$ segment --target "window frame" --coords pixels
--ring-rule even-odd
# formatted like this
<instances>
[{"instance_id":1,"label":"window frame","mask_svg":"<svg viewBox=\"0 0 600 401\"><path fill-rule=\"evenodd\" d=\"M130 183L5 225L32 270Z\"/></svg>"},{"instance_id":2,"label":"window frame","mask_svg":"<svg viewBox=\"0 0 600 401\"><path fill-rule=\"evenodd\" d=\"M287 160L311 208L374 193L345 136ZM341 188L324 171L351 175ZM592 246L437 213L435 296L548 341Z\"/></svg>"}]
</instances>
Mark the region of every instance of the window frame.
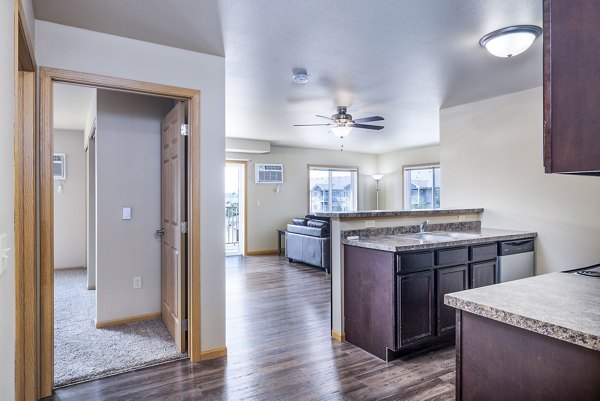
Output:
<instances>
[{"instance_id":1,"label":"window frame","mask_svg":"<svg viewBox=\"0 0 600 401\"><path fill-rule=\"evenodd\" d=\"M311 195L313 191L311 185L310 181L311 175L311 170L325 170L329 172L331 178L331 171L347 171L356 173L355 184L355 193L356 195L354 201L354 211L358 211L359 199L359 166L335 165L307 164L307 210L307 214L312 214L313 212L311 209ZM331 208L333 202L329 201L329 208ZM326 211L322 213L334 213L331 211ZM332 195L330 192L330 198Z\"/></svg>"},{"instance_id":2,"label":"window frame","mask_svg":"<svg viewBox=\"0 0 600 401\"><path fill-rule=\"evenodd\" d=\"M407 180L407 170L431 169L440 168L440 176L441 174L441 166L439 162L431 162L433 163L428 163L405 165L402 166L402 204L403 210L437 210L441 209L441 184L440 187L440 207L436 209L434 200L435 192L435 173L432 172L433 180L433 185L432 202L433 208L429 209L412 209L410 206L410 190L408 196L408 203L407 200Z\"/></svg>"}]
</instances>

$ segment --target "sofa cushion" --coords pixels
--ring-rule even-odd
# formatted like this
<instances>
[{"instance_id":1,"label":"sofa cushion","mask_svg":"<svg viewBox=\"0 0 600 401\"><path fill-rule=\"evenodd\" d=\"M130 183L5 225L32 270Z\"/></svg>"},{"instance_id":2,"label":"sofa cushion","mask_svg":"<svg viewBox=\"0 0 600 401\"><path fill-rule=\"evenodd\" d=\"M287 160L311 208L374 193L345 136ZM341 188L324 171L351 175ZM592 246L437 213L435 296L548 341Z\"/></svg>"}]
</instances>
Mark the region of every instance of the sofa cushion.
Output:
<instances>
[{"instance_id":1,"label":"sofa cushion","mask_svg":"<svg viewBox=\"0 0 600 401\"><path fill-rule=\"evenodd\" d=\"M305 218L294 218L293 217L292 222L294 225L305 226L307 225L307 219Z\"/></svg>"},{"instance_id":2,"label":"sofa cushion","mask_svg":"<svg viewBox=\"0 0 600 401\"><path fill-rule=\"evenodd\" d=\"M318 220L309 219L306 224L308 227L312 227L319 228L329 227L329 223L324 221Z\"/></svg>"},{"instance_id":3,"label":"sofa cushion","mask_svg":"<svg viewBox=\"0 0 600 401\"><path fill-rule=\"evenodd\" d=\"M298 234L315 237L329 237L329 232L328 228L322 228L303 226L296 225L292 224L288 224L287 229L288 232Z\"/></svg>"}]
</instances>

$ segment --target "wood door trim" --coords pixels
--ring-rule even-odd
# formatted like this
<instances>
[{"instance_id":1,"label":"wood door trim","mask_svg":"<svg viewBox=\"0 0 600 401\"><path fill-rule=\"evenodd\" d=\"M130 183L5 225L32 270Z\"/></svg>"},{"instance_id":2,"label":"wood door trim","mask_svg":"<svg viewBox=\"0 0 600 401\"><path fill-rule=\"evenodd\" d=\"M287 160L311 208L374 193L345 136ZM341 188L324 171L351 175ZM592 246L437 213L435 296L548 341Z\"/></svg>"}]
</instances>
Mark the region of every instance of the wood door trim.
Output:
<instances>
[{"instance_id":1,"label":"wood door trim","mask_svg":"<svg viewBox=\"0 0 600 401\"><path fill-rule=\"evenodd\" d=\"M14 390L16 400L33 400L39 398L38 366L36 342L37 338L37 290L36 263L37 259L36 218L36 120L35 112L36 98L36 61L23 6L20 0L14 0L14 79L16 83L14 101L15 107L14 146L14 227L15 269L15 366Z\"/></svg>"},{"instance_id":2,"label":"wood door trim","mask_svg":"<svg viewBox=\"0 0 600 401\"><path fill-rule=\"evenodd\" d=\"M188 257L188 356L193 363L201 360L201 308L200 279L201 275L200 240L200 91L196 90L126 79L45 67L40 67L40 141L39 145L40 163L40 282L40 384L42 397L51 395L53 387L53 217L53 193L52 160L53 145L52 120L53 101L52 97L53 83L64 83L155 96L187 100L190 132L189 136L188 157L188 243L187 253ZM35 315L27 318L35 320Z\"/></svg>"}]
</instances>

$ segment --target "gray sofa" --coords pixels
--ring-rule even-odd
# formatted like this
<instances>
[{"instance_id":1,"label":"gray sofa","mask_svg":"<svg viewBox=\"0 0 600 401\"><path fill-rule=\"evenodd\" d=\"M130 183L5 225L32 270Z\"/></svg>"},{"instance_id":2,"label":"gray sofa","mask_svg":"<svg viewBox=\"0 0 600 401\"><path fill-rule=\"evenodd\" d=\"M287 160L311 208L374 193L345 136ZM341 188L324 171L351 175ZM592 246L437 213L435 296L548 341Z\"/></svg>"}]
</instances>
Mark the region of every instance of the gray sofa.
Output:
<instances>
[{"instance_id":1,"label":"gray sofa","mask_svg":"<svg viewBox=\"0 0 600 401\"><path fill-rule=\"evenodd\" d=\"M330 229L328 219L308 215L304 218L297 218L293 219L292 223L287 225L286 236L286 244L285 248L286 256L292 262L296 261L323 268L328 274L330 270Z\"/></svg>"}]
</instances>

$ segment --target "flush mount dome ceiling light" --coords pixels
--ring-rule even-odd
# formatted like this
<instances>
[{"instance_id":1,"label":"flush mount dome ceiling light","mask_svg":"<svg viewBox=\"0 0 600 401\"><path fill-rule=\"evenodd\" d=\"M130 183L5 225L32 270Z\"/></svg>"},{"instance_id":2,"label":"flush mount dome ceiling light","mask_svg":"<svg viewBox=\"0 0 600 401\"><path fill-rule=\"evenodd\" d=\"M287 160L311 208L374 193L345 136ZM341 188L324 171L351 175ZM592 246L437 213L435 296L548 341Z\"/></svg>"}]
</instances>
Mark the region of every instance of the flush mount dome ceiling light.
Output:
<instances>
[{"instance_id":1,"label":"flush mount dome ceiling light","mask_svg":"<svg viewBox=\"0 0 600 401\"><path fill-rule=\"evenodd\" d=\"M499 57L512 57L522 53L530 47L534 41L543 32L540 27L533 25L517 25L500 29L483 36L479 42L481 46L486 48L492 55Z\"/></svg>"}]
</instances>

